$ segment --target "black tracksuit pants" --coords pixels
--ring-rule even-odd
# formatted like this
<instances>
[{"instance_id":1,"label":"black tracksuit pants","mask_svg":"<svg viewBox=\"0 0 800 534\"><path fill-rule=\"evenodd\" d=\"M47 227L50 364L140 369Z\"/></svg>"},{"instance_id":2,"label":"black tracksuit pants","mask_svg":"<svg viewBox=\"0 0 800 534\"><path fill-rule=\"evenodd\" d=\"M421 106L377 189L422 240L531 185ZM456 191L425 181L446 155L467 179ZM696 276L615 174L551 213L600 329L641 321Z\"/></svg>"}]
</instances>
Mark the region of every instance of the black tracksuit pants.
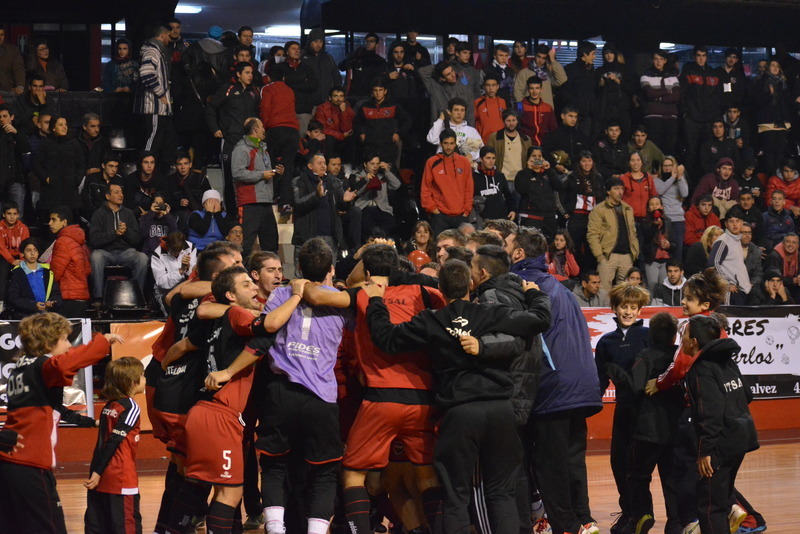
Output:
<instances>
[{"instance_id":1,"label":"black tracksuit pants","mask_svg":"<svg viewBox=\"0 0 800 534\"><path fill-rule=\"evenodd\" d=\"M434 452L434 465L442 484L443 494L443 530L449 534L469 534L471 522L468 508L472 491L472 476L478 459L482 468L485 497L492 534L519 534L519 519L515 499L515 493L522 461L522 447L518 436L514 413L510 399L469 402L450 408L445 412L440 425L440 434Z\"/></svg>"},{"instance_id":2,"label":"black tracksuit pants","mask_svg":"<svg viewBox=\"0 0 800 534\"><path fill-rule=\"evenodd\" d=\"M637 520L647 514L654 515L652 495L650 491L653 470L658 467L662 490L664 496L667 519L664 530L665 534L680 534L682 527L678 514L678 495L676 491L676 484L674 466L673 440L665 444L642 441L634 439L631 448L629 471L627 480L630 505L630 516Z\"/></svg>"}]
</instances>

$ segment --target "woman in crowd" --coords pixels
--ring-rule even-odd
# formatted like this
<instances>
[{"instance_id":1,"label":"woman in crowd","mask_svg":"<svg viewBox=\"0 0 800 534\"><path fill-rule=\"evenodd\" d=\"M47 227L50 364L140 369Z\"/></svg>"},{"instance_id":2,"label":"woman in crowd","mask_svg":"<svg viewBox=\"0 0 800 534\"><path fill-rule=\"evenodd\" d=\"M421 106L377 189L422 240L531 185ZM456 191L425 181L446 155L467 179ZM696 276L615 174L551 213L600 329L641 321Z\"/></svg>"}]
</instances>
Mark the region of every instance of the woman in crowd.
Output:
<instances>
[{"instance_id":1,"label":"woman in crowd","mask_svg":"<svg viewBox=\"0 0 800 534\"><path fill-rule=\"evenodd\" d=\"M627 73L624 59L617 48L612 43L606 43L602 49L603 65L595 71L597 82L597 116L595 136L600 134L607 124L611 121L618 121L621 127L623 139L629 135L631 130L630 103L634 89Z\"/></svg>"},{"instance_id":2,"label":"woman in crowd","mask_svg":"<svg viewBox=\"0 0 800 534\"><path fill-rule=\"evenodd\" d=\"M50 57L50 51L48 43L46 39L36 39L30 49L30 53L27 59L26 68L27 76L28 80L34 76L39 76L45 80L45 91L53 91L66 92L70 86L62 64L57 60Z\"/></svg>"},{"instance_id":3,"label":"woman in crowd","mask_svg":"<svg viewBox=\"0 0 800 534\"><path fill-rule=\"evenodd\" d=\"M703 272L708 263L708 259L712 245L724 232L719 226L713 225L707 228L703 233L701 240L695 243L688 248L684 264L684 273L687 278L694 274Z\"/></svg>"},{"instance_id":4,"label":"woman in crowd","mask_svg":"<svg viewBox=\"0 0 800 534\"><path fill-rule=\"evenodd\" d=\"M642 285L643 279L643 274L641 270L637 267L632 267L626 272L624 283L638 286Z\"/></svg>"},{"instance_id":5,"label":"woman in crowd","mask_svg":"<svg viewBox=\"0 0 800 534\"><path fill-rule=\"evenodd\" d=\"M154 202L157 191L169 191L169 185L165 177L161 175L157 165L155 155L149 151L143 151L140 155L136 170L127 177L124 189L124 205L132 210L136 216L140 217L148 212Z\"/></svg>"},{"instance_id":6,"label":"woman in crowd","mask_svg":"<svg viewBox=\"0 0 800 534\"><path fill-rule=\"evenodd\" d=\"M683 164L679 166L674 156L666 156L662 165L662 171L659 177L654 179L656 190L661 200L664 214L671 222L672 234L677 245L671 253L673 257L680 260L683 256L683 247L685 232L685 212L682 205L689 193L689 187Z\"/></svg>"},{"instance_id":7,"label":"woman in crowd","mask_svg":"<svg viewBox=\"0 0 800 534\"><path fill-rule=\"evenodd\" d=\"M33 172L38 179L41 190L41 196L37 206L37 212L41 223L46 224L49 219L50 210L55 207L64 205L76 212L81 206L81 200L78 188L85 170L85 164L82 149L76 138L70 134L66 118L59 116L52 116L50 123L51 133L42 142L33 159Z\"/></svg>"},{"instance_id":8,"label":"woman in crowd","mask_svg":"<svg viewBox=\"0 0 800 534\"><path fill-rule=\"evenodd\" d=\"M512 53L510 57L509 64L512 70L516 73L528 66L530 59L527 55L527 46L524 40L516 40L513 44Z\"/></svg>"},{"instance_id":9,"label":"woman in crowd","mask_svg":"<svg viewBox=\"0 0 800 534\"><path fill-rule=\"evenodd\" d=\"M412 238L403 245L402 252L406 256L415 250L419 250L426 253L432 259L436 258L436 248L435 237L431 226L427 221L421 220L415 224L412 235Z\"/></svg>"},{"instance_id":10,"label":"woman in crowd","mask_svg":"<svg viewBox=\"0 0 800 534\"><path fill-rule=\"evenodd\" d=\"M643 244L642 254L644 263L648 290L652 293L654 289L666 276L666 261L671 257L672 251L676 249L678 245L672 232L671 220L664 213L662 203L659 197L652 197L648 202L648 214L642 222Z\"/></svg>"},{"instance_id":11,"label":"woman in crowd","mask_svg":"<svg viewBox=\"0 0 800 534\"><path fill-rule=\"evenodd\" d=\"M546 255L546 261L548 268L548 272L558 280L562 282L566 280L577 278L580 274L580 269L573 253L574 247L570 234L564 229L559 229L555 234L554 238L550 243Z\"/></svg>"},{"instance_id":12,"label":"woman in crowd","mask_svg":"<svg viewBox=\"0 0 800 534\"><path fill-rule=\"evenodd\" d=\"M576 244L571 248L575 253L577 261L581 268L585 270L592 270L596 268L596 261L590 249L586 239L589 215L593 208L605 199L603 177L597 170L592 153L588 151L582 151L574 170L569 174L566 184L566 191L560 195L563 208L568 216L566 225L572 240Z\"/></svg>"}]
</instances>

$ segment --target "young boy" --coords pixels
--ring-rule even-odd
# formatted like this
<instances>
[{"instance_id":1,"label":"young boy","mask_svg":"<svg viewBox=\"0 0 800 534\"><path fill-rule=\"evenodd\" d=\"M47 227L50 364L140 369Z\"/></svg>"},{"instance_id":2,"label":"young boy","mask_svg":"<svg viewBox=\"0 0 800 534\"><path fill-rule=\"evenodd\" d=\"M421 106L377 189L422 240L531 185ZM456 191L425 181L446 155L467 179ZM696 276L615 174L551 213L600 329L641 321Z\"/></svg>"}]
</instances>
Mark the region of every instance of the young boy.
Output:
<instances>
[{"instance_id":1,"label":"young boy","mask_svg":"<svg viewBox=\"0 0 800 534\"><path fill-rule=\"evenodd\" d=\"M687 248L700 240L706 228L713 225L721 226L719 218L716 214L712 212L713 206L713 198L709 195L705 195L698 198L690 209L686 212L685 219L685 229L684 244Z\"/></svg>"},{"instance_id":2,"label":"young boy","mask_svg":"<svg viewBox=\"0 0 800 534\"><path fill-rule=\"evenodd\" d=\"M91 266L85 232L78 224L73 224L73 211L69 208L62 206L51 210L48 226L50 230L56 237L50 261L50 267L60 287L63 301L60 313L66 317L73 318L84 317L87 305L90 298L89 285L88 281L91 274Z\"/></svg>"},{"instance_id":3,"label":"young boy","mask_svg":"<svg viewBox=\"0 0 800 534\"><path fill-rule=\"evenodd\" d=\"M12 271L8 286L9 309L13 318L20 319L32 314L48 311L60 311L62 300L59 285L55 280L54 275L46 265L38 262L41 246L37 238L28 238L21 243L20 248L22 252L23 262Z\"/></svg>"},{"instance_id":4,"label":"young boy","mask_svg":"<svg viewBox=\"0 0 800 534\"><path fill-rule=\"evenodd\" d=\"M31 236L28 227L19 220L20 216L18 203L9 201L2 204L2 220L0 220L0 262L0 312L2 312L6 294L9 274L12 268L17 267L22 261L22 256L19 247L21 242Z\"/></svg>"},{"instance_id":5,"label":"young boy","mask_svg":"<svg viewBox=\"0 0 800 534\"><path fill-rule=\"evenodd\" d=\"M485 95L476 99L473 103L475 111L475 126L481 137L484 143L487 143L490 136L498 131L503 130L505 126L503 116L503 111L509 108L508 102L503 98L498 96L498 92L500 88L500 81L496 75L490 74L485 77L483 84Z\"/></svg>"},{"instance_id":6,"label":"young boy","mask_svg":"<svg viewBox=\"0 0 800 534\"><path fill-rule=\"evenodd\" d=\"M385 284L373 283L363 289L370 299L367 311L367 322L375 347L393 353L427 347L437 382L436 403L442 410L439 439L434 448L434 465L441 477L444 498L442 508L443 531L449 533L468 532L471 524L468 508L472 486L471 479L478 457L482 463L489 519L493 532L518 532L519 518L514 496L522 457L522 447L518 437L514 409L510 399L514 386L509 367L511 361L522 351L522 345L490 356L477 338L490 333L501 333L528 338L545 331L551 325L548 297L532 282L524 282L526 311L514 311L510 307L470 303L471 274L469 266L460 260L447 260L439 273L439 284L448 306L436 311L423 310L406 323L392 324L388 309L382 298L386 289Z\"/></svg>"},{"instance_id":7,"label":"young boy","mask_svg":"<svg viewBox=\"0 0 800 534\"><path fill-rule=\"evenodd\" d=\"M629 374L636 357L641 350L649 346L648 329L639 318L642 307L649 304L650 296L647 290L641 287L628 284L619 284L612 289L609 295L611 307L615 315L617 329L602 336L596 345L595 362L597 367L601 391L606 392L610 379L608 365L612 364ZM635 405L632 393L623 389L617 391L612 432L610 459L611 466L619 496L619 503L622 513L611 529L612 534L620 533L632 516L630 509L630 496L627 483L629 452L632 440L633 425L635 418Z\"/></svg>"},{"instance_id":8,"label":"young boy","mask_svg":"<svg viewBox=\"0 0 800 534\"><path fill-rule=\"evenodd\" d=\"M144 392L146 384L143 365L139 359L132 357L124 357L109 363L106 369L103 396L109 400L101 412L98 437L90 468L90 477L83 485L88 489L87 508L84 518L86 534L129 534L133 531L141 532L140 500L136 467L136 451L139 441L140 408L133 397Z\"/></svg>"},{"instance_id":9,"label":"young boy","mask_svg":"<svg viewBox=\"0 0 800 534\"><path fill-rule=\"evenodd\" d=\"M677 347L674 343L677 332L677 319L669 313L663 312L651 317L649 324L649 335L650 347L642 350L637 357L629 375L618 368L612 370L613 363L606 367L614 376L618 396L622 390L631 392L636 413L632 430L632 440L629 469L627 478L631 519L623 531L626 534L646 534L655 523L652 498L649 488L654 468L658 466L667 517L665 532L677 532L681 530L673 462L673 445L679 420L684 404L681 388L674 388L659 396L649 397L643 393L648 379L655 378L669 367Z\"/></svg>"},{"instance_id":10,"label":"young boy","mask_svg":"<svg viewBox=\"0 0 800 534\"><path fill-rule=\"evenodd\" d=\"M699 442L697 463L699 478L696 484L697 508L700 530L706 533L729 532L731 528L731 502L735 501L734 487L736 475L746 453L759 448L757 433L748 405L752 398L749 388L744 385L741 373L733 357L740 353L741 347L731 338L720 339L721 326L717 317L697 315L689 319L689 326L683 331L682 344L684 352L697 358L686 377L686 384L692 408L692 418ZM741 523L742 516L735 527Z\"/></svg>"},{"instance_id":11,"label":"young boy","mask_svg":"<svg viewBox=\"0 0 800 534\"><path fill-rule=\"evenodd\" d=\"M63 387L70 385L79 370L102 360L109 352L111 344L124 341L119 335L96 333L89 344L72 348L68 337L73 328L66 319L55 313L44 313L25 318L18 325L23 354L8 379L8 418L4 428L24 436L25 447L11 452L0 452L0 508L0 515L8 532L43 532L66 533L64 516L53 475L57 425L62 407Z\"/></svg>"}]
</instances>

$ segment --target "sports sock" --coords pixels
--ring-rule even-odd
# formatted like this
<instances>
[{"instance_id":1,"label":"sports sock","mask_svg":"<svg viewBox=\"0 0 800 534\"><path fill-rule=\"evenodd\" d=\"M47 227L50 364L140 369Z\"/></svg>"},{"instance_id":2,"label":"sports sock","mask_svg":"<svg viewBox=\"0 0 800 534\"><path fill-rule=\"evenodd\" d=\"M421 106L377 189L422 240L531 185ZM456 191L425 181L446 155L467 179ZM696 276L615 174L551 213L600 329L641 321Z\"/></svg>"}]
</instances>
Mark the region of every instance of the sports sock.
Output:
<instances>
[{"instance_id":1,"label":"sports sock","mask_svg":"<svg viewBox=\"0 0 800 534\"><path fill-rule=\"evenodd\" d=\"M284 513L285 511L283 507L274 506L264 508L265 528L267 534L285 534L286 531L284 521Z\"/></svg>"},{"instance_id":2,"label":"sports sock","mask_svg":"<svg viewBox=\"0 0 800 534\"><path fill-rule=\"evenodd\" d=\"M370 521L370 499L365 486L353 486L345 489L343 494L345 511L350 534L371 534Z\"/></svg>"},{"instance_id":3,"label":"sports sock","mask_svg":"<svg viewBox=\"0 0 800 534\"><path fill-rule=\"evenodd\" d=\"M422 501L423 511L432 534L443 534L442 517L442 491L441 487L434 487L424 490L421 497Z\"/></svg>"},{"instance_id":4,"label":"sports sock","mask_svg":"<svg viewBox=\"0 0 800 534\"><path fill-rule=\"evenodd\" d=\"M217 501L213 501L209 507L206 517L206 528L207 534L231 534L232 530L235 508Z\"/></svg>"},{"instance_id":5,"label":"sports sock","mask_svg":"<svg viewBox=\"0 0 800 534\"><path fill-rule=\"evenodd\" d=\"M166 533L166 524L168 520L170 511L178 491L184 480L183 476L179 474L176 463L170 462L165 477L165 481L164 490L156 522L154 534L162 534Z\"/></svg>"},{"instance_id":6,"label":"sports sock","mask_svg":"<svg viewBox=\"0 0 800 534\"><path fill-rule=\"evenodd\" d=\"M209 485L192 482L184 480L176 494L175 499L169 513L166 532L169 534L183 534L192 524L192 517L198 514L198 510L202 510L205 506L209 491Z\"/></svg>"},{"instance_id":7,"label":"sports sock","mask_svg":"<svg viewBox=\"0 0 800 534\"><path fill-rule=\"evenodd\" d=\"M330 522L324 519L316 518L309 518L308 523L307 534L327 534L329 528Z\"/></svg>"}]
</instances>

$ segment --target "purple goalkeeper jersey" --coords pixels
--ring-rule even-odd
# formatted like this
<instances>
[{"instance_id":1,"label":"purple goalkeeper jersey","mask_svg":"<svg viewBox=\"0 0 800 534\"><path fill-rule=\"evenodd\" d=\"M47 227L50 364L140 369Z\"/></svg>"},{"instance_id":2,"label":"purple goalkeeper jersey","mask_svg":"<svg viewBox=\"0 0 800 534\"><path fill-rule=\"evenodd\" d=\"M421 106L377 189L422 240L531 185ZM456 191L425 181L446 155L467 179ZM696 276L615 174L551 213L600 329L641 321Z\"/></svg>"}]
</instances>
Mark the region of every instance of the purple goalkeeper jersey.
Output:
<instances>
[{"instance_id":1,"label":"purple goalkeeper jersey","mask_svg":"<svg viewBox=\"0 0 800 534\"><path fill-rule=\"evenodd\" d=\"M288 322L277 334L275 342L269 351L270 367L274 373L286 375L290 381L302 385L325 401L333 403L337 401L337 384L334 369L344 328L353 321L353 312L349 309L339 309L327 307L311 307L306 302L302 302L293 312ZM269 313L283 304L292 296L292 290L289 286L280 288L272 292L265 306L265 312ZM332 290L336 288L322 286Z\"/></svg>"}]
</instances>

